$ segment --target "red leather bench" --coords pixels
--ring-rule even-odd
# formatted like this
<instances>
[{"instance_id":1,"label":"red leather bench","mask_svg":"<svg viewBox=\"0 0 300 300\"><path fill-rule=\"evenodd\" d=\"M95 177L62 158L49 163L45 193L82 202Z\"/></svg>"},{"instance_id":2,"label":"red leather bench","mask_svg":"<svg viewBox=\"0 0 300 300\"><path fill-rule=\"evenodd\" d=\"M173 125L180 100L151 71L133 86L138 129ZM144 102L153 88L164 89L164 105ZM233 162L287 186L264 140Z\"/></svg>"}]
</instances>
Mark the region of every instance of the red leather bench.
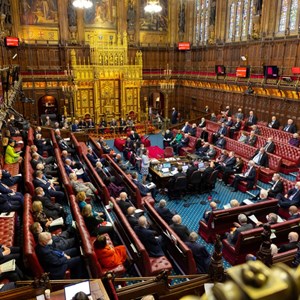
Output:
<instances>
[{"instance_id":1,"label":"red leather bench","mask_svg":"<svg viewBox=\"0 0 300 300\"><path fill-rule=\"evenodd\" d=\"M25 150L24 165L24 179L26 190L31 195L32 195L33 197L35 188L33 184L33 169L30 162L31 159L30 148L28 145Z\"/></svg>"},{"instance_id":2,"label":"red leather bench","mask_svg":"<svg viewBox=\"0 0 300 300\"><path fill-rule=\"evenodd\" d=\"M88 143L91 148L92 148L94 153L100 158L101 158L104 153L102 148L100 146L96 140L91 137L89 137Z\"/></svg>"},{"instance_id":3,"label":"red leather bench","mask_svg":"<svg viewBox=\"0 0 300 300\"><path fill-rule=\"evenodd\" d=\"M95 240L95 237L91 237L86 227L84 220L82 216L74 195L70 195L69 198L70 205L75 222L76 220L76 225L80 235L84 257L87 259L88 265L92 275L92 278L99 278L104 277L106 273L111 272L118 276L123 275L126 271L124 265L119 265L118 267L110 269L104 268L100 265L94 250L93 244ZM108 234L105 234L107 239L108 244L113 245L110 238Z\"/></svg>"},{"instance_id":4,"label":"red leather bench","mask_svg":"<svg viewBox=\"0 0 300 300\"><path fill-rule=\"evenodd\" d=\"M274 141L279 141L277 142L288 144L289 140L291 139L293 134L291 133L276 129L270 128L266 126L260 125L258 124L257 126L261 133L261 136L268 138L269 137L273 137Z\"/></svg>"},{"instance_id":5,"label":"red leather bench","mask_svg":"<svg viewBox=\"0 0 300 300\"><path fill-rule=\"evenodd\" d=\"M185 156L189 153L194 153L195 151L196 141L197 143L197 138L192 136L189 136L189 142L187 146L185 147L180 148L179 155L181 156Z\"/></svg>"},{"instance_id":6,"label":"red leather bench","mask_svg":"<svg viewBox=\"0 0 300 300\"><path fill-rule=\"evenodd\" d=\"M161 230L162 235L166 232L168 232L170 237L165 239L167 242L167 247L168 251L175 261L177 265L178 264L185 274L197 274L197 269L193 254L189 247L184 243L170 227L160 216L152 205L145 201L144 207L147 209L148 215ZM171 237L175 237L175 240Z\"/></svg>"},{"instance_id":7,"label":"red leather bench","mask_svg":"<svg viewBox=\"0 0 300 300\"><path fill-rule=\"evenodd\" d=\"M245 262L245 258L248 253L256 254L262 242L261 234L263 230L262 226L253 229L242 232L239 235L237 241L235 245L230 244L227 239L223 239L223 256L230 264L234 265L239 264ZM291 220L271 225L271 229L274 229L275 231L276 238L272 240L277 246L279 246L284 243L288 243L287 239L289 232L293 231L300 232L300 218L298 219Z\"/></svg>"},{"instance_id":8,"label":"red leather bench","mask_svg":"<svg viewBox=\"0 0 300 300\"><path fill-rule=\"evenodd\" d=\"M142 197L140 192L136 185L133 182L133 181L128 178L126 174L113 160L109 155L105 155L105 157L107 161L111 167L111 169L114 173L113 175L124 183L127 188L129 196L131 196L131 199L135 199L137 208L143 208L144 201L147 199L153 206L155 202L155 200L150 196L146 196Z\"/></svg>"},{"instance_id":9,"label":"red leather bench","mask_svg":"<svg viewBox=\"0 0 300 300\"><path fill-rule=\"evenodd\" d=\"M30 127L28 131L27 138L27 145L31 146L32 145L34 144L34 131L32 127Z\"/></svg>"},{"instance_id":10,"label":"red leather bench","mask_svg":"<svg viewBox=\"0 0 300 300\"><path fill-rule=\"evenodd\" d=\"M110 197L114 207L113 209L117 217L117 221L115 223L120 233L127 248L130 252L132 257L138 268L142 276L154 276L158 274L163 271L171 271L172 266L168 259L164 256L160 257L150 257L144 246L140 241L133 229L131 227L126 218L122 212L114 198Z\"/></svg>"},{"instance_id":11,"label":"red leather bench","mask_svg":"<svg viewBox=\"0 0 300 300\"><path fill-rule=\"evenodd\" d=\"M210 243L215 240L217 234L222 235L226 232L229 232L231 227L233 227L233 222L236 222L238 215L242 213L248 215L254 214L258 219L264 221L267 214L271 212L278 212L278 199L273 199L265 202L256 203L247 205L243 205L238 207L213 211L210 215L209 219L207 223L202 219L199 222L199 226L198 233L206 242Z\"/></svg>"}]
</instances>

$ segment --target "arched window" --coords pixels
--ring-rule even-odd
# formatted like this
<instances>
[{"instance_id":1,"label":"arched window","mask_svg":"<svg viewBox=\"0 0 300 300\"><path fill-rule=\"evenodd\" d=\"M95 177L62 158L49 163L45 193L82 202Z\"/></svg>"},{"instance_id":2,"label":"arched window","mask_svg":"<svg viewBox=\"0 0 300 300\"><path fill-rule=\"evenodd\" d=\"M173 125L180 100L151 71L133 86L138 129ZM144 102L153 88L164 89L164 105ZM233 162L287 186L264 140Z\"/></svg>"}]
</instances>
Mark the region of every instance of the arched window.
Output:
<instances>
[{"instance_id":1,"label":"arched window","mask_svg":"<svg viewBox=\"0 0 300 300\"><path fill-rule=\"evenodd\" d=\"M278 32L281 33L286 33L287 31L290 33L297 33L298 31L298 25L297 27L298 22L299 14L298 10L299 6L298 0L281 0L280 11L280 15L278 27Z\"/></svg>"},{"instance_id":2,"label":"arched window","mask_svg":"<svg viewBox=\"0 0 300 300\"><path fill-rule=\"evenodd\" d=\"M253 23L252 25L253 10L254 0L232 0L228 2L228 20L227 25L228 23L227 41L236 41L247 40L250 34L251 36Z\"/></svg>"},{"instance_id":3,"label":"arched window","mask_svg":"<svg viewBox=\"0 0 300 300\"><path fill-rule=\"evenodd\" d=\"M212 25L209 23L213 20L210 20L211 16L210 15L211 7L211 0L196 0L196 16L195 37L195 42L197 43L206 44L208 39L209 25ZM211 12L215 14L215 8L214 6L214 11ZM215 5L215 1L212 1L214 4ZM211 17L215 18L215 15Z\"/></svg>"}]
</instances>

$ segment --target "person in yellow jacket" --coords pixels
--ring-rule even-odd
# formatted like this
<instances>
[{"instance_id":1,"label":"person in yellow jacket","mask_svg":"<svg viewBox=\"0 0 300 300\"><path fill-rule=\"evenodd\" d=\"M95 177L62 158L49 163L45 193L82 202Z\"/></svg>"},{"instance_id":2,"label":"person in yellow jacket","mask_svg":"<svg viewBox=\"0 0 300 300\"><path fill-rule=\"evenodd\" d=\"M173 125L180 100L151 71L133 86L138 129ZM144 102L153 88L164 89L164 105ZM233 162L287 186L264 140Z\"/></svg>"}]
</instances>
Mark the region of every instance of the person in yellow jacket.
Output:
<instances>
[{"instance_id":1,"label":"person in yellow jacket","mask_svg":"<svg viewBox=\"0 0 300 300\"><path fill-rule=\"evenodd\" d=\"M14 148L16 141L12 139L8 141L10 142L9 143L6 149L5 154L5 163L7 164L11 164L19 162L23 161L22 160L22 156L21 158L20 153L21 152L17 153Z\"/></svg>"}]
</instances>

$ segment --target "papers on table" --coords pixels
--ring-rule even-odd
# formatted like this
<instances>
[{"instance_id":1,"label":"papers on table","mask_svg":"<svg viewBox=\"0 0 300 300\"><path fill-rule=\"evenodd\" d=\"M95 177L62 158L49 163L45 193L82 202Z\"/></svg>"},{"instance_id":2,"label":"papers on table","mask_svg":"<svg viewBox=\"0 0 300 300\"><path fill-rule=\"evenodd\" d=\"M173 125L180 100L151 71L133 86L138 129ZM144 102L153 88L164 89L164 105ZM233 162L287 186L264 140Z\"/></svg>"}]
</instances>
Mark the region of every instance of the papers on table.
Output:
<instances>
[{"instance_id":1,"label":"papers on table","mask_svg":"<svg viewBox=\"0 0 300 300\"><path fill-rule=\"evenodd\" d=\"M84 171L81 167L81 169L75 169L76 176L77 175L81 175L85 172Z\"/></svg>"},{"instance_id":2,"label":"papers on table","mask_svg":"<svg viewBox=\"0 0 300 300\"><path fill-rule=\"evenodd\" d=\"M253 204L253 202L252 201L248 199L244 199L243 202L244 204L249 205L249 204Z\"/></svg>"},{"instance_id":3,"label":"papers on table","mask_svg":"<svg viewBox=\"0 0 300 300\"><path fill-rule=\"evenodd\" d=\"M176 169L170 172L172 173L170 174L174 175L178 173L178 170Z\"/></svg>"},{"instance_id":4,"label":"papers on table","mask_svg":"<svg viewBox=\"0 0 300 300\"><path fill-rule=\"evenodd\" d=\"M285 221L278 215L277 216L277 222L280 223Z\"/></svg>"},{"instance_id":5,"label":"papers on table","mask_svg":"<svg viewBox=\"0 0 300 300\"><path fill-rule=\"evenodd\" d=\"M227 205L226 203L223 207L224 209L228 209L232 207L231 206L229 202Z\"/></svg>"}]
</instances>

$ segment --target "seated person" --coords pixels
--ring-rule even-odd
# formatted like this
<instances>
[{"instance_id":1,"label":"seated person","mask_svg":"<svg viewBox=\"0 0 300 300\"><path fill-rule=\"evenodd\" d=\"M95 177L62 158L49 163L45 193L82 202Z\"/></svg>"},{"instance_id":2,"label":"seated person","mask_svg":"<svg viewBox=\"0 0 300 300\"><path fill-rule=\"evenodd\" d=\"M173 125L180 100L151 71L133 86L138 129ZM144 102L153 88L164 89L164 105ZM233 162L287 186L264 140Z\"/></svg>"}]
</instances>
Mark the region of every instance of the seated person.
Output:
<instances>
[{"instance_id":1,"label":"seated person","mask_svg":"<svg viewBox=\"0 0 300 300\"><path fill-rule=\"evenodd\" d=\"M95 167L97 162L101 161L101 159L94 153L92 148L88 147L87 149L87 153L86 156L94 167Z\"/></svg>"},{"instance_id":2,"label":"seated person","mask_svg":"<svg viewBox=\"0 0 300 300\"><path fill-rule=\"evenodd\" d=\"M298 133L294 133L292 137L288 142L289 144L295 147L299 147L300 143L299 135Z\"/></svg>"},{"instance_id":3,"label":"seated person","mask_svg":"<svg viewBox=\"0 0 300 300\"><path fill-rule=\"evenodd\" d=\"M112 132L116 132L118 128L118 124L116 120L115 121L114 117L110 123L110 131ZM106 125L105 127L107 127Z\"/></svg>"},{"instance_id":4,"label":"seated person","mask_svg":"<svg viewBox=\"0 0 300 300\"><path fill-rule=\"evenodd\" d=\"M133 227L138 226L138 214L135 213L136 209L135 207L131 206L129 206L127 210L127 214L126 217L128 221L132 228L135 228Z\"/></svg>"},{"instance_id":5,"label":"seated person","mask_svg":"<svg viewBox=\"0 0 300 300\"><path fill-rule=\"evenodd\" d=\"M173 224L170 225L170 229L171 227L174 231L183 242L187 242L189 238L190 232L187 226L181 224L182 222L181 216L177 214L173 216L172 220Z\"/></svg>"},{"instance_id":6,"label":"seated person","mask_svg":"<svg viewBox=\"0 0 300 300\"><path fill-rule=\"evenodd\" d=\"M204 246L198 243L197 244L198 234L195 232L191 232L189 236L189 240L184 243L191 249L196 265L197 269L197 273L201 274L205 273L206 275L208 272L211 260L210 254Z\"/></svg>"},{"instance_id":7,"label":"seated person","mask_svg":"<svg viewBox=\"0 0 300 300\"><path fill-rule=\"evenodd\" d=\"M103 134L105 129L107 126L107 122L103 119L102 118L99 124L99 130L101 134Z\"/></svg>"},{"instance_id":8,"label":"seated person","mask_svg":"<svg viewBox=\"0 0 300 300\"><path fill-rule=\"evenodd\" d=\"M10 187L21 182L22 180L22 174L20 174L13 176L10 173L10 172L4 169L0 170L1 173L2 171L2 175L1 182L7 186Z\"/></svg>"},{"instance_id":9,"label":"seated person","mask_svg":"<svg viewBox=\"0 0 300 300\"><path fill-rule=\"evenodd\" d=\"M65 198L65 194L61 191L60 192L60 187L47 179L42 170L37 170L35 173L35 178L33 179L33 183L35 187L41 187L44 191L46 196L50 198L53 197L55 197L56 201L60 203L62 203L63 202Z\"/></svg>"},{"instance_id":10,"label":"seated person","mask_svg":"<svg viewBox=\"0 0 300 300\"><path fill-rule=\"evenodd\" d=\"M53 146L47 143L47 142L44 138L43 139L41 134L37 134L34 142L37 148L37 152L41 155L43 155L45 151L47 154L47 156L53 156Z\"/></svg>"},{"instance_id":11,"label":"seated person","mask_svg":"<svg viewBox=\"0 0 300 300\"><path fill-rule=\"evenodd\" d=\"M206 156L206 154L208 151L210 147L210 144L208 142L204 142L206 143L202 143L204 144L198 148L197 147L196 154L199 155L201 157Z\"/></svg>"},{"instance_id":12,"label":"seated person","mask_svg":"<svg viewBox=\"0 0 300 300\"><path fill-rule=\"evenodd\" d=\"M271 128L275 129L279 129L280 125L279 121L276 119L276 116L272 116L271 121L268 123L268 127Z\"/></svg>"},{"instance_id":13,"label":"seated person","mask_svg":"<svg viewBox=\"0 0 300 300\"><path fill-rule=\"evenodd\" d=\"M59 183L55 180L53 180L56 177L58 177L58 171L57 169L55 170L50 167L50 165L46 165L42 163L38 163L36 166L35 170L41 170L44 174L47 179L52 179L52 184L53 183L57 184Z\"/></svg>"},{"instance_id":14,"label":"seated person","mask_svg":"<svg viewBox=\"0 0 300 300\"><path fill-rule=\"evenodd\" d=\"M268 137L267 141L266 142L263 146L265 150L265 152L269 153L273 153L275 150L275 142L274 144L273 139L272 137Z\"/></svg>"},{"instance_id":15,"label":"seated person","mask_svg":"<svg viewBox=\"0 0 300 300\"><path fill-rule=\"evenodd\" d=\"M293 119L289 119L288 118L287 123L283 128L283 132L284 131L292 133L296 133L297 132L297 128L295 124L294 123Z\"/></svg>"},{"instance_id":16,"label":"seated person","mask_svg":"<svg viewBox=\"0 0 300 300\"><path fill-rule=\"evenodd\" d=\"M86 172L82 169L79 170L75 168L75 170L72 166L72 162L68 157L65 161L64 166L64 168L68 176L72 173L74 173L76 174L78 179L81 179L86 182L90 181L88 176Z\"/></svg>"},{"instance_id":17,"label":"seated person","mask_svg":"<svg viewBox=\"0 0 300 300\"><path fill-rule=\"evenodd\" d=\"M254 161L250 160L248 163L248 167L246 171L245 172L241 174L237 174L234 179L231 185L233 188L233 192L235 192L238 190L238 186L241 180L242 181L246 181L247 183L247 188L252 188L255 182L256 175L256 171L254 165L255 165Z\"/></svg>"},{"instance_id":18,"label":"seated person","mask_svg":"<svg viewBox=\"0 0 300 300\"><path fill-rule=\"evenodd\" d=\"M298 210L298 207L292 205L292 206L289 207L289 214L291 216L287 219L290 220L300 218L300 214Z\"/></svg>"},{"instance_id":19,"label":"seated person","mask_svg":"<svg viewBox=\"0 0 300 300\"><path fill-rule=\"evenodd\" d=\"M162 219L169 225L173 223L172 218L174 217L175 213L171 212L169 208L166 207L167 203L166 200L162 199L163 200L160 200L159 204L155 209Z\"/></svg>"},{"instance_id":20,"label":"seated person","mask_svg":"<svg viewBox=\"0 0 300 300\"><path fill-rule=\"evenodd\" d=\"M191 127L188 121L187 122L186 121L184 125L181 130L181 131L185 133L189 133Z\"/></svg>"},{"instance_id":21,"label":"seated person","mask_svg":"<svg viewBox=\"0 0 300 300\"><path fill-rule=\"evenodd\" d=\"M297 232L290 232L288 235L288 237L289 243L281 245L279 248L278 253L282 253L293 249L296 249L297 247L299 236Z\"/></svg>"},{"instance_id":22,"label":"seated person","mask_svg":"<svg viewBox=\"0 0 300 300\"><path fill-rule=\"evenodd\" d=\"M115 184L116 180L114 176L110 176L112 177L107 177L103 180L111 196L115 198L119 196L121 192L123 192L125 191L125 187L122 185L119 186Z\"/></svg>"},{"instance_id":23,"label":"seated person","mask_svg":"<svg viewBox=\"0 0 300 300\"><path fill-rule=\"evenodd\" d=\"M45 212L47 216L52 217L50 218L55 219L61 217L63 217L65 220L67 215L62 205L58 203L53 203L51 199L51 198L46 196L44 191L41 187L37 187L35 190L35 194L33 197L33 201L41 201L42 204Z\"/></svg>"},{"instance_id":24,"label":"seated person","mask_svg":"<svg viewBox=\"0 0 300 300\"><path fill-rule=\"evenodd\" d=\"M191 128L190 129L188 133L190 134L190 136L196 137L197 130L197 126L196 123L193 123Z\"/></svg>"},{"instance_id":25,"label":"seated person","mask_svg":"<svg viewBox=\"0 0 300 300\"><path fill-rule=\"evenodd\" d=\"M137 186L140 192L142 197L152 195L153 199L157 193L156 187L157 186L153 185L153 188L149 189L146 185L142 184L138 179L138 174L135 172L134 172L131 174L133 183Z\"/></svg>"},{"instance_id":26,"label":"seated person","mask_svg":"<svg viewBox=\"0 0 300 300\"><path fill-rule=\"evenodd\" d=\"M198 126L198 127L203 128L206 126L206 121L204 117L202 117Z\"/></svg>"},{"instance_id":27,"label":"seated person","mask_svg":"<svg viewBox=\"0 0 300 300\"><path fill-rule=\"evenodd\" d=\"M235 228L233 232L227 234L227 238L230 243L234 245L236 242L240 233L244 231L245 231L249 230L253 228L253 225L246 222L248 222L247 216L243 214L239 214L238 217L238 224L236 221L234 224Z\"/></svg>"},{"instance_id":28,"label":"seated person","mask_svg":"<svg viewBox=\"0 0 300 300\"><path fill-rule=\"evenodd\" d=\"M203 154L198 153L200 154L198 154L200 157L201 158L205 161L209 161L213 159L214 159L215 155L216 157L217 152L215 148L214 149L214 145L209 145L209 149Z\"/></svg>"},{"instance_id":29,"label":"seated person","mask_svg":"<svg viewBox=\"0 0 300 300\"><path fill-rule=\"evenodd\" d=\"M171 198L178 194L178 189L175 188L179 188L178 181L179 179L177 178L186 178L186 174L184 172L183 174L183 169L181 165L180 164L177 168L177 173L169 179L168 184L168 197ZM185 189L187 187L182 187L182 189ZM186 183L187 185L187 180Z\"/></svg>"},{"instance_id":30,"label":"seated person","mask_svg":"<svg viewBox=\"0 0 300 300\"><path fill-rule=\"evenodd\" d=\"M43 268L45 272L49 272L50 279L64 279L65 273L69 268L71 271L71 278L87 278L88 275L81 260L79 251L75 248L71 248L65 251L62 251L54 247L51 234L48 232L43 232L39 234L38 243L35 250L40 263Z\"/></svg>"},{"instance_id":31,"label":"seated person","mask_svg":"<svg viewBox=\"0 0 300 300\"><path fill-rule=\"evenodd\" d=\"M261 189L259 194L256 196L250 199L251 200L257 201L258 202L267 201L268 199L268 191L264 189Z\"/></svg>"},{"instance_id":32,"label":"seated person","mask_svg":"<svg viewBox=\"0 0 300 300\"><path fill-rule=\"evenodd\" d=\"M268 167L268 157L267 152L266 152L264 147L259 148L261 149L257 149L251 159L255 162L255 164L260 166L267 167Z\"/></svg>"},{"instance_id":33,"label":"seated person","mask_svg":"<svg viewBox=\"0 0 300 300\"><path fill-rule=\"evenodd\" d=\"M126 160L130 159L129 158L129 153L132 152L133 148L133 142L130 137L128 137L125 142L125 143L123 147L123 158Z\"/></svg>"},{"instance_id":34,"label":"seated person","mask_svg":"<svg viewBox=\"0 0 300 300\"><path fill-rule=\"evenodd\" d=\"M78 243L76 229L70 226L67 229L58 234L52 236L53 246L58 249L62 251L75 247ZM34 237L36 242L38 243L38 237L40 233L44 231L44 230L40 223L38 222L34 222L30 227L30 229Z\"/></svg>"},{"instance_id":35,"label":"seated person","mask_svg":"<svg viewBox=\"0 0 300 300\"><path fill-rule=\"evenodd\" d=\"M92 198L94 200L96 199L96 195L98 195L98 191L95 187L91 182L84 182L78 181L77 176L75 173L70 173L69 177L71 182L71 184L76 193L81 192L81 191L85 192L87 197L90 198Z\"/></svg>"},{"instance_id":36,"label":"seated person","mask_svg":"<svg viewBox=\"0 0 300 300\"><path fill-rule=\"evenodd\" d=\"M231 208L239 207L240 205L241 204L237 201L239 200L233 199L230 201L230 204Z\"/></svg>"},{"instance_id":37,"label":"seated person","mask_svg":"<svg viewBox=\"0 0 300 300\"><path fill-rule=\"evenodd\" d=\"M118 204L124 215L128 214L127 213L127 209L131 206L133 205L129 202L128 197L126 192L121 192L118 198L116 198Z\"/></svg>"},{"instance_id":38,"label":"seated person","mask_svg":"<svg viewBox=\"0 0 300 300\"><path fill-rule=\"evenodd\" d=\"M190 137L189 139L189 134L187 133L185 133L183 137L180 142L180 143L173 147L174 148L174 152L177 154L181 153L180 152L180 149L184 147L187 147L189 143Z\"/></svg>"},{"instance_id":39,"label":"seated person","mask_svg":"<svg viewBox=\"0 0 300 300\"><path fill-rule=\"evenodd\" d=\"M67 150L63 150L61 153L61 157L64 164L66 160L66 159L70 159L71 160L71 164L72 168L76 168L79 169L83 168L82 164L78 161L74 160L72 156Z\"/></svg>"},{"instance_id":40,"label":"seated person","mask_svg":"<svg viewBox=\"0 0 300 300\"><path fill-rule=\"evenodd\" d=\"M14 146L15 148L16 141L12 139L10 139L6 148L5 153L5 163L7 164L11 164L18 163L22 162L23 158L20 155L21 152L16 152Z\"/></svg>"},{"instance_id":41,"label":"seated person","mask_svg":"<svg viewBox=\"0 0 300 300\"><path fill-rule=\"evenodd\" d=\"M224 137L227 133L227 127L226 127L224 122L222 122L221 125L218 130L214 133L213 132L212 138L212 142L215 144L218 139L222 134L223 136Z\"/></svg>"},{"instance_id":42,"label":"seated person","mask_svg":"<svg viewBox=\"0 0 300 300\"><path fill-rule=\"evenodd\" d=\"M209 220L210 216L212 212L218 210L217 203L213 201L208 205L210 205L210 209L205 211L203 215L203 220L207 223Z\"/></svg>"},{"instance_id":43,"label":"seated person","mask_svg":"<svg viewBox=\"0 0 300 300\"><path fill-rule=\"evenodd\" d=\"M170 146L170 142L172 141L173 137L173 133L168 129L167 129L164 135L163 142L163 144L164 148L168 146Z\"/></svg>"},{"instance_id":44,"label":"seated person","mask_svg":"<svg viewBox=\"0 0 300 300\"><path fill-rule=\"evenodd\" d=\"M225 135L220 135L218 139L216 140L215 145L216 146L219 148L224 149L226 144L226 140L224 136Z\"/></svg>"},{"instance_id":45,"label":"seated person","mask_svg":"<svg viewBox=\"0 0 300 300\"><path fill-rule=\"evenodd\" d=\"M223 184L228 184L228 178L233 174L238 174L242 172L243 167L244 163L241 157L236 157L236 162L232 169L226 168L225 168L223 172L222 181L225 183Z\"/></svg>"},{"instance_id":46,"label":"seated person","mask_svg":"<svg viewBox=\"0 0 300 300\"><path fill-rule=\"evenodd\" d=\"M174 147L173 148L173 149L177 148L177 144L178 146L183 136L183 132L179 131L178 131L176 135L170 143L170 146Z\"/></svg>"},{"instance_id":47,"label":"seated person","mask_svg":"<svg viewBox=\"0 0 300 300\"><path fill-rule=\"evenodd\" d=\"M39 163L48 164L50 164L51 167L54 167L55 160L56 161L54 156L50 156L46 157L46 158L39 154L38 154L36 145L31 145L30 148L30 152L32 157L31 164L34 169L35 169L35 165ZM34 157L36 158L34 160L33 155L33 154L36 153L39 155Z\"/></svg>"},{"instance_id":48,"label":"seated person","mask_svg":"<svg viewBox=\"0 0 300 300\"><path fill-rule=\"evenodd\" d=\"M299 207L300 205L300 181L298 181L297 183L296 181L295 187L289 190L287 194L284 195L280 193L275 197L280 201L278 203L280 207L285 208L287 208L293 205Z\"/></svg>"},{"instance_id":49,"label":"seated person","mask_svg":"<svg viewBox=\"0 0 300 300\"><path fill-rule=\"evenodd\" d=\"M217 165L217 161L215 164L216 164L216 168L214 168L223 172L234 170L233 169L236 163L236 159L235 154L233 151L231 151L227 154L229 155L221 159L221 156L220 158ZM224 152L225 150L222 150L222 154Z\"/></svg>"},{"instance_id":50,"label":"seated person","mask_svg":"<svg viewBox=\"0 0 300 300\"><path fill-rule=\"evenodd\" d=\"M266 217L267 222L265 223L258 221L255 225L256 227L260 227L264 225L265 224L274 225L272 224L277 224L278 222L278 215L274 213L269 213Z\"/></svg>"},{"instance_id":51,"label":"seated person","mask_svg":"<svg viewBox=\"0 0 300 300\"><path fill-rule=\"evenodd\" d=\"M98 217L94 217L92 207L89 203L83 207L82 212L81 212L87 228L91 236L96 236L100 235L104 233L108 233L113 240L114 237L114 233L113 229L112 224L106 222L104 218Z\"/></svg>"},{"instance_id":52,"label":"seated person","mask_svg":"<svg viewBox=\"0 0 300 300\"><path fill-rule=\"evenodd\" d=\"M155 235L155 231L149 229L147 220L145 216L141 216L138 220L138 226L135 227L134 230L140 240L146 249L150 257L157 257L164 256L164 251L163 253L161 242L162 238L161 236L157 237Z\"/></svg>"},{"instance_id":53,"label":"seated person","mask_svg":"<svg viewBox=\"0 0 300 300\"><path fill-rule=\"evenodd\" d=\"M234 138L234 133L240 130L242 125L242 123L241 119L237 118L236 121L233 126L230 127L229 132L229 136L230 138Z\"/></svg>"},{"instance_id":54,"label":"seated person","mask_svg":"<svg viewBox=\"0 0 300 300\"><path fill-rule=\"evenodd\" d=\"M94 247L96 256L100 264L103 268L108 268L110 269L115 268L122 264L126 261L127 256L126 251L126 247L122 245L113 247L107 244L107 240L105 235L98 235L94 243Z\"/></svg>"},{"instance_id":55,"label":"seated person","mask_svg":"<svg viewBox=\"0 0 300 300\"><path fill-rule=\"evenodd\" d=\"M254 147L255 145L257 140L257 136L256 136L254 131L251 131L248 137L246 144L247 144Z\"/></svg>"},{"instance_id":56,"label":"seated person","mask_svg":"<svg viewBox=\"0 0 300 300\"><path fill-rule=\"evenodd\" d=\"M249 114L248 119L245 125L247 126L245 127L250 127L258 123L256 122L258 121L256 116L255 116L253 111L250 111Z\"/></svg>"},{"instance_id":57,"label":"seated person","mask_svg":"<svg viewBox=\"0 0 300 300\"><path fill-rule=\"evenodd\" d=\"M244 131L242 131L239 140L238 138L238 142L240 142L246 144L247 144L248 140L248 136L246 132Z\"/></svg>"},{"instance_id":58,"label":"seated person","mask_svg":"<svg viewBox=\"0 0 300 300\"><path fill-rule=\"evenodd\" d=\"M80 211L87 205L86 200L87 198L85 192L81 191L76 194L76 200L80 209ZM106 219L106 217L103 212L97 212L92 209L92 213L94 217L100 217L104 219Z\"/></svg>"}]
</instances>

